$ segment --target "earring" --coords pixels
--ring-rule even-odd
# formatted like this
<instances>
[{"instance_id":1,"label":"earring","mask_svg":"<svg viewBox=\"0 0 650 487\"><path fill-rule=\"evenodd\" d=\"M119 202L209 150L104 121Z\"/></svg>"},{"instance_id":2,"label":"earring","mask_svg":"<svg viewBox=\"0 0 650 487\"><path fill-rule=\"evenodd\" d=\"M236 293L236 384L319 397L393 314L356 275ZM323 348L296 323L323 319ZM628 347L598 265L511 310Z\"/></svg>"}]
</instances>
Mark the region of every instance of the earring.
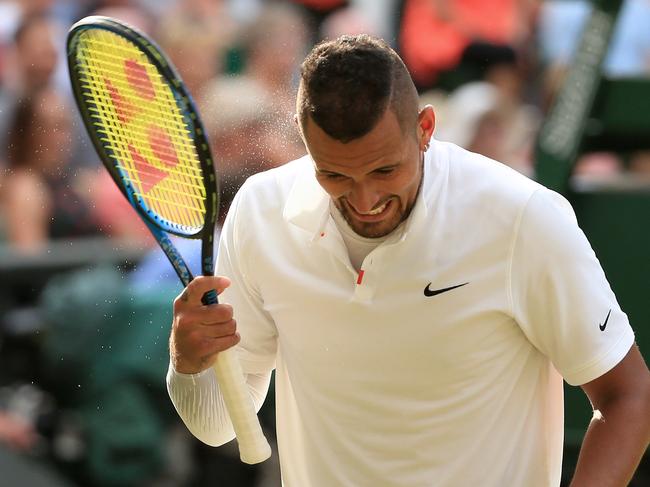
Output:
<instances>
[{"instance_id":1,"label":"earring","mask_svg":"<svg viewBox=\"0 0 650 487\"><path fill-rule=\"evenodd\" d=\"M430 144L431 143L427 142L424 147L424 152L428 151L429 150L429 146Z\"/></svg>"}]
</instances>

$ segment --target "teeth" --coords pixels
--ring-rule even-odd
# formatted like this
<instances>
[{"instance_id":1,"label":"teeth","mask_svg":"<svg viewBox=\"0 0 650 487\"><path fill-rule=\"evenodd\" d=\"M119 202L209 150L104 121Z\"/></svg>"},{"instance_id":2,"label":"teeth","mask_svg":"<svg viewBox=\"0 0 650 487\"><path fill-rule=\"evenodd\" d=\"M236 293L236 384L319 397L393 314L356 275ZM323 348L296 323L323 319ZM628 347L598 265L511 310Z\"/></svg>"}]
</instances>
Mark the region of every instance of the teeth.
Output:
<instances>
[{"instance_id":1,"label":"teeth","mask_svg":"<svg viewBox=\"0 0 650 487\"><path fill-rule=\"evenodd\" d=\"M383 212L386 207L388 202L386 202L381 206L375 209L370 211L370 212L364 213L362 214L369 215L376 215L382 212Z\"/></svg>"}]
</instances>

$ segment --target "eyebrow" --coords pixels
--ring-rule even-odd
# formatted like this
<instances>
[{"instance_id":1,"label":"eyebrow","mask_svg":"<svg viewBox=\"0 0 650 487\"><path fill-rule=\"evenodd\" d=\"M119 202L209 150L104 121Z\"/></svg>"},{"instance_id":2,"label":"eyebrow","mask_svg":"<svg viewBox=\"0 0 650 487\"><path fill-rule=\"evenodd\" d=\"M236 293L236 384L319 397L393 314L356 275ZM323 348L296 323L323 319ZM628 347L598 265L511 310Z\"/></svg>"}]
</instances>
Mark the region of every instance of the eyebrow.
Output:
<instances>
[{"instance_id":1,"label":"eyebrow","mask_svg":"<svg viewBox=\"0 0 650 487\"><path fill-rule=\"evenodd\" d=\"M368 174L378 171L389 169L393 169L401 165L401 161L387 164L374 168L367 173ZM316 172L323 175L330 175L347 176L344 174L336 171L325 169L321 169L315 166Z\"/></svg>"},{"instance_id":2,"label":"eyebrow","mask_svg":"<svg viewBox=\"0 0 650 487\"><path fill-rule=\"evenodd\" d=\"M343 174L335 171L320 169L317 167L316 166L316 171L318 174L327 175L339 175L343 176Z\"/></svg>"}]
</instances>

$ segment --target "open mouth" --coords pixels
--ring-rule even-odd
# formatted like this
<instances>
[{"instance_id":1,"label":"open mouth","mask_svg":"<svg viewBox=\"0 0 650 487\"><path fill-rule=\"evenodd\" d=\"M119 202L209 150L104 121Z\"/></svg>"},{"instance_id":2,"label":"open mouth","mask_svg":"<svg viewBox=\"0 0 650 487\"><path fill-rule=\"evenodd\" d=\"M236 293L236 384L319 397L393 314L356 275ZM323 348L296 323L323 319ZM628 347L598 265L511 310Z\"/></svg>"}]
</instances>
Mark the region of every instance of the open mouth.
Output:
<instances>
[{"instance_id":1,"label":"open mouth","mask_svg":"<svg viewBox=\"0 0 650 487\"><path fill-rule=\"evenodd\" d=\"M367 212L359 212L348 203L347 205L356 219L366 222L378 221L383 219L388 212L392 206L393 199L391 198L383 203L382 205L375 208Z\"/></svg>"}]
</instances>

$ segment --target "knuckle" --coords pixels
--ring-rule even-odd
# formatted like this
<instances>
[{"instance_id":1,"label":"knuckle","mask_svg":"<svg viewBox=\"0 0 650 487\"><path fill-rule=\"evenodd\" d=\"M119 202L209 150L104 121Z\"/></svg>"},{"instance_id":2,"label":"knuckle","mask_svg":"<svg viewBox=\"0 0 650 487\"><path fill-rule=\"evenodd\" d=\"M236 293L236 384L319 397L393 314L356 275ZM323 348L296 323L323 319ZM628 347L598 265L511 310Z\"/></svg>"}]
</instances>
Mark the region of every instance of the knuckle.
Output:
<instances>
[{"instance_id":1,"label":"knuckle","mask_svg":"<svg viewBox=\"0 0 650 487\"><path fill-rule=\"evenodd\" d=\"M230 335L231 334L235 334L237 329L237 324L235 319L231 319L226 325L226 328Z\"/></svg>"},{"instance_id":2,"label":"knuckle","mask_svg":"<svg viewBox=\"0 0 650 487\"><path fill-rule=\"evenodd\" d=\"M235 333L229 336L229 340L231 344L231 346L233 346L239 343L241 339L240 335L237 333Z\"/></svg>"},{"instance_id":3,"label":"knuckle","mask_svg":"<svg viewBox=\"0 0 650 487\"><path fill-rule=\"evenodd\" d=\"M182 334L189 335L196 332L197 319L191 314L185 313L179 313L174 321L174 326L177 332Z\"/></svg>"},{"instance_id":4,"label":"knuckle","mask_svg":"<svg viewBox=\"0 0 650 487\"><path fill-rule=\"evenodd\" d=\"M215 340L205 339L201 340L197 348L199 355L203 356L212 354L218 352L219 348L218 344Z\"/></svg>"},{"instance_id":5,"label":"knuckle","mask_svg":"<svg viewBox=\"0 0 650 487\"><path fill-rule=\"evenodd\" d=\"M187 325L187 315L184 313L177 313L175 316L174 321L176 329L182 329L186 327Z\"/></svg>"},{"instance_id":6,"label":"knuckle","mask_svg":"<svg viewBox=\"0 0 650 487\"><path fill-rule=\"evenodd\" d=\"M221 304L219 308L221 315L224 320L228 320L232 319L233 315L233 309L231 305L229 304Z\"/></svg>"},{"instance_id":7,"label":"knuckle","mask_svg":"<svg viewBox=\"0 0 650 487\"><path fill-rule=\"evenodd\" d=\"M222 304L218 304L214 305L210 305L205 308L205 318L215 323L219 322L222 323L232 319L233 315L233 310L230 305Z\"/></svg>"},{"instance_id":8,"label":"knuckle","mask_svg":"<svg viewBox=\"0 0 650 487\"><path fill-rule=\"evenodd\" d=\"M229 349L235 345L239 342L237 335L231 334L214 339L215 351L224 351Z\"/></svg>"}]
</instances>

